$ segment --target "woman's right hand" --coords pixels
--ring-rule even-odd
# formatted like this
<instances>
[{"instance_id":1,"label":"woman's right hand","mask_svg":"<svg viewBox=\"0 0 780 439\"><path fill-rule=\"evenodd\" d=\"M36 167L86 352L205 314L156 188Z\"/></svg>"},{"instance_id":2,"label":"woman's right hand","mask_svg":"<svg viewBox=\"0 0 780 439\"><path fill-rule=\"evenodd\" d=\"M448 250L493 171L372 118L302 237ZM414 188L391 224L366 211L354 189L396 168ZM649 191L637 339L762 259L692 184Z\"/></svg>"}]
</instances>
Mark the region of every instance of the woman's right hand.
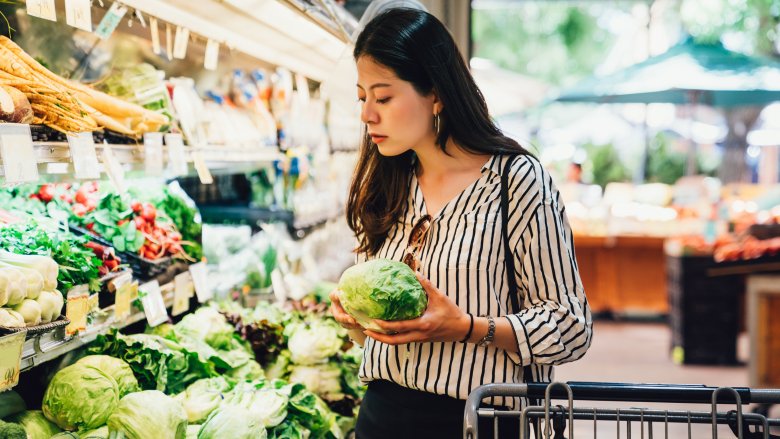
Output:
<instances>
[{"instance_id":1,"label":"woman's right hand","mask_svg":"<svg viewBox=\"0 0 780 439\"><path fill-rule=\"evenodd\" d=\"M339 298L339 290L335 288L329 295L331 301L331 305L330 309L331 313L337 322L343 327L350 330L357 329L363 332L364 328L357 323L353 317L346 313L341 304Z\"/></svg>"}]
</instances>

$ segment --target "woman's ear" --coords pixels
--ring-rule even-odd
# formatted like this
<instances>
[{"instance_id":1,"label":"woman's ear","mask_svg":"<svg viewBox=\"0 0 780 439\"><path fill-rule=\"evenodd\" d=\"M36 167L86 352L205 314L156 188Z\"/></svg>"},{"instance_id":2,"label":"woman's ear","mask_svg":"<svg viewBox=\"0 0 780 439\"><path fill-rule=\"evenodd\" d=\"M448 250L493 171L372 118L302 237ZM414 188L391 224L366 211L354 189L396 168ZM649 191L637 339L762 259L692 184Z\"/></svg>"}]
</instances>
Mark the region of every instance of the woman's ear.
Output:
<instances>
[{"instance_id":1,"label":"woman's ear","mask_svg":"<svg viewBox=\"0 0 780 439\"><path fill-rule=\"evenodd\" d=\"M441 101L438 96L437 92L434 90L430 92L433 99L433 114L440 114L443 109L443 105Z\"/></svg>"}]
</instances>

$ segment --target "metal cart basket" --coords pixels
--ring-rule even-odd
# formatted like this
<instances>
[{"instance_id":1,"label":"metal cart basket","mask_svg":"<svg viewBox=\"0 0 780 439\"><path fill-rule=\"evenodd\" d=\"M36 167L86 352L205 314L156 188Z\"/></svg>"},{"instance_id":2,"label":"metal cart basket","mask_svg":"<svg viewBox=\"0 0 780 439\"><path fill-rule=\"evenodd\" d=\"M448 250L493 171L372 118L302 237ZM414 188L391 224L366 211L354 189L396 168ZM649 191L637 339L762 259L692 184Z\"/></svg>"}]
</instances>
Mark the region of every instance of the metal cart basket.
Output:
<instances>
[{"instance_id":1,"label":"metal cart basket","mask_svg":"<svg viewBox=\"0 0 780 439\"><path fill-rule=\"evenodd\" d=\"M736 437L740 439L776 439L780 436L770 435L770 428L780 426L780 419L770 419L767 413L744 413L742 407L748 404L780 404L780 389L759 389L722 387L718 388L701 385L683 385L577 382L555 383L505 384L487 384L476 389L468 396L464 415L464 439L488 439L478 435L478 418L489 418L493 420L493 437L499 438L498 419L506 417L516 418L520 425L520 439L544 438L549 439L614 437L621 438L701 438ZM480 408L483 399L492 397L517 397L540 402L541 405L529 405L521 411ZM607 401L611 407L587 408L574 406L575 401ZM662 404L663 409L651 408L617 407L630 402ZM679 409L679 404L708 404L711 410L687 410ZM567 400L569 405L553 405L553 400ZM532 435L531 424L535 426Z\"/></svg>"}]
</instances>

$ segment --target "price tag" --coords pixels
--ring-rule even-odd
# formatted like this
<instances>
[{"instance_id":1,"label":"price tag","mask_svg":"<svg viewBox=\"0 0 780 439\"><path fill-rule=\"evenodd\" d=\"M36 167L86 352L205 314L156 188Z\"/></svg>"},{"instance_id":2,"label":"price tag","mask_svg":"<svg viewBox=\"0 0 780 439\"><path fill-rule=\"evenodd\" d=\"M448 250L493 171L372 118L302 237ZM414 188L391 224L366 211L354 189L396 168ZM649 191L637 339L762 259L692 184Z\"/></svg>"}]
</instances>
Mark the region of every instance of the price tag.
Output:
<instances>
[{"instance_id":1,"label":"price tag","mask_svg":"<svg viewBox=\"0 0 780 439\"><path fill-rule=\"evenodd\" d=\"M206 263L200 262L189 266L189 271L191 275L194 286L195 292L200 303L205 303L213 297L213 291L209 283L208 278L207 268Z\"/></svg>"},{"instance_id":2,"label":"price tag","mask_svg":"<svg viewBox=\"0 0 780 439\"><path fill-rule=\"evenodd\" d=\"M76 179L96 179L100 178L99 166L94 141L91 133L86 132L77 134L68 134L67 136L74 168Z\"/></svg>"},{"instance_id":3,"label":"price tag","mask_svg":"<svg viewBox=\"0 0 780 439\"><path fill-rule=\"evenodd\" d=\"M169 320L167 312L158 281L155 280L139 286L139 290L145 293L141 300L143 305L145 316L149 325L155 327Z\"/></svg>"},{"instance_id":4,"label":"price tag","mask_svg":"<svg viewBox=\"0 0 780 439\"><path fill-rule=\"evenodd\" d=\"M197 151L193 151L192 154L193 162L201 183L205 185L213 183L213 178L203 156L201 152Z\"/></svg>"},{"instance_id":5,"label":"price tag","mask_svg":"<svg viewBox=\"0 0 780 439\"><path fill-rule=\"evenodd\" d=\"M173 53L173 57L177 59L185 59L188 45L190 30L188 29L177 26L175 35Z\"/></svg>"},{"instance_id":6,"label":"price tag","mask_svg":"<svg viewBox=\"0 0 780 439\"><path fill-rule=\"evenodd\" d=\"M115 298L114 313L115 321L121 322L128 318L131 312L132 302L137 298L138 286L138 282L133 282L131 273L126 273L115 278L112 283L113 283L115 290Z\"/></svg>"},{"instance_id":7,"label":"price tag","mask_svg":"<svg viewBox=\"0 0 780 439\"><path fill-rule=\"evenodd\" d=\"M26 0L26 7L28 15L53 21L56 21L56 15L55 0Z\"/></svg>"},{"instance_id":8,"label":"price tag","mask_svg":"<svg viewBox=\"0 0 780 439\"><path fill-rule=\"evenodd\" d=\"M186 312L189 308L189 302L194 293L194 286L191 274L188 271L177 275L174 279L174 300L171 315L176 316Z\"/></svg>"},{"instance_id":9,"label":"price tag","mask_svg":"<svg viewBox=\"0 0 780 439\"><path fill-rule=\"evenodd\" d=\"M84 30L88 32L92 32L91 4L91 0L65 0L65 4L66 20L67 24L73 27Z\"/></svg>"},{"instance_id":10,"label":"price tag","mask_svg":"<svg viewBox=\"0 0 780 439\"><path fill-rule=\"evenodd\" d=\"M153 52L158 55L161 53L160 38L158 24L157 19L153 17L149 17L150 23L152 46Z\"/></svg>"},{"instance_id":11,"label":"price tag","mask_svg":"<svg viewBox=\"0 0 780 439\"><path fill-rule=\"evenodd\" d=\"M121 195L125 195L127 192L124 176L124 169L114 155L111 146L104 142L103 149L103 159L104 167L111 181L116 189Z\"/></svg>"},{"instance_id":12,"label":"price tag","mask_svg":"<svg viewBox=\"0 0 780 439\"><path fill-rule=\"evenodd\" d=\"M169 61L173 59L173 47L172 28L170 24L166 22L166 55Z\"/></svg>"},{"instance_id":13,"label":"price tag","mask_svg":"<svg viewBox=\"0 0 780 439\"><path fill-rule=\"evenodd\" d=\"M163 133L156 132L154 133L148 133L144 134L144 151L145 170L148 176L158 176L162 175L164 165L163 148Z\"/></svg>"},{"instance_id":14,"label":"price tag","mask_svg":"<svg viewBox=\"0 0 780 439\"><path fill-rule=\"evenodd\" d=\"M185 158L185 153L182 135L177 133L172 133L168 134L165 134L165 143L168 149L169 161L169 167L173 174L176 176L187 174L187 162Z\"/></svg>"},{"instance_id":15,"label":"price tag","mask_svg":"<svg viewBox=\"0 0 780 439\"><path fill-rule=\"evenodd\" d=\"M105 40L111 36L128 10L126 6L122 5L118 2L114 2L109 9L106 14L101 20L95 32L95 33L100 39Z\"/></svg>"},{"instance_id":16,"label":"price tag","mask_svg":"<svg viewBox=\"0 0 780 439\"><path fill-rule=\"evenodd\" d=\"M4 337L0 337L0 392L10 389L18 384L23 347L27 331L25 330Z\"/></svg>"},{"instance_id":17,"label":"price tag","mask_svg":"<svg viewBox=\"0 0 780 439\"><path fill-rule=\"evenodd\" d=\"M219 54L219 49L220 45L217 41L209 39L205 50L204 63L204 68L210 70L216 70L218 64Z\"/></svg>"},{"instance_id":18,"label":"price tag","mask_svg":"<svg viewBox=\"0 0 780 439\"><path fill-rule=\"evenodd\" d=\"M5 123L0 125L0 156L2 157L6 183L31 182L37 181L39 177L37 165L37 158L33 146L31 133L29 125Z\"/></svg>"},{"instance_id":19,"label":"price tag","mask_svg":"<svg viewBox=\"0 0 780 439\"><path fill-rule=\"evenodd\" d=\"M89 296L88 289L84 284L73 288L67 293L66 312L66 317L71 321L66 328L67 335L73 335L86 329L87 317L89 310Z\"/></svg>"}]
</instances>

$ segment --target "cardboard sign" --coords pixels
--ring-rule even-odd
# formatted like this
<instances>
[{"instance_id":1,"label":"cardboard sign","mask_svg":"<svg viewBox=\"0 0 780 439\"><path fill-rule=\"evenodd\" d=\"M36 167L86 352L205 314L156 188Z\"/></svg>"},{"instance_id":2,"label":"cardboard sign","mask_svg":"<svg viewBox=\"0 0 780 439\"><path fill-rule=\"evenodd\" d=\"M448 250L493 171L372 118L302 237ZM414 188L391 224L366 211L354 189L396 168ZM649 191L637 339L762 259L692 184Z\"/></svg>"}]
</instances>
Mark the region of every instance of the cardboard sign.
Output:
<instances>
[{"instance_id":1,"label":"cardboard sign","mask_svg":"<svg viewBox=\"0 0 780 439\"><path fill-rule=\"evenodd\" d=\"M39 179L37 160L32 142L30 126L25 124L19 124L5 123L0 125L0 156L2 157L6 183L33 182Z\"/></svg>"},{"instance_id":2,"label":"cardboard sign","mask_svg":"<svg viewBox=\"0 0 780 439\"><path fill-rule=\"evenodd\" d=\"M17 385L19 378L22 354L27 330L0 337L0 393Z\"/></svg>"},{"instance_id":3,"label":"cardboard sign","mask_svg":"<svg viewBox=\"0 0 780 439\"><path fill-rule=\"evenodd\" d=\"M152 45L153 53L159 55L161 52L160 37L159 33L158 22L156 18L150 16L150 28Z\"/></svg>"},{"instance_id":4,"label":"cardboard sign","mask_svg":"<svg viewBox=\"0 0 780 439\"><path fill-rule=\"evenodd\" d=\"M182 135L178 133L172 133L168 134L165 134L165 143L168 149L169 161L169 167L174 176L178 176L187 174L187 162L185 156L185 150Z\"/></svg>"},{"instance_id":5,"label":"cardboard sign","mask_svg":"<svg viewBox=\"0 0 780 439\"><path fill-rule=\"evenodd\" d=\"M90 132L75 134L68 134L67 137L70 149L72 162L74 167L74 176L78 179L100 179L100 173L96 150L92 135Z\"/></svg>"},{"instance_id":6,"label":"cardboard sign","mask_svg":"<svg viewBox=\"0 0 780 439\"><path fill-rule=\"evenodd\" d=\"M173 57L176 59L185 59L189 40L190 31L188 29L177 26L174 40Z\"/></svg>"},{"instance_id":7,"label":"cardboard sign","mask_svg":"<svg viewBox=\"0 0 780 439\"><path fill-rule=\"evenodd\" d=\"M67 293L66 312L66 317L71 321L66 328L66 335L73 335L86 329L87 319L87 315L90 309L88 288L84 284L73 288Z\"/></svg>"},{"instance_id":8,"label":"cardboard sign","mask_svg":"<svg viewBox=\"0 0 780 439\"><path fill-rule=\"evenodd\" d=\"M115 188L120 195L125 195L127 192L124 175L124 170L122 166L114 155L111 146L104 142L103 149L103 158L104 168Z\"/></svg>"},{"instance_id":9,"label":"cardboard sign","mask_svg":"<svg viewBox=\"0 0 780 439\"><path fill-rule=\"evenodd\" d=\"M209 39L206 47L204 59L204 68L210 70L216 70L218 64L220 43L216 41Z\"/></svg>"},{"instance_id":10,"label":"cardboard sign","mask_svg":"<svg viewBox=\"0 0 780 439\"><path fill-rule=\"evenodd\" d=\"M91 4L91 0L65 0L66 23L71 26L88 32L92 32Z\"/></svg>"},{"instance_id":11,"label":"cardboard sign","mask_svg":"<svg viewBox=\"0 0 780 439\"><path fill-rule=\"evenodd\" d=\"M114 2L109 9L106 14L101 20L95 32L95 33L100 39L105 40L111 36L128 10L127 6L122 5L118 2Z\"/></svg>"},{"instance_id":12,"label":"cardboard sign","mask_svg":"<svg viewBox=\"0 0 780 439\"><path fill-rule=\"evenodd\" d=\"M155 280L139 286L139 290L146 294L141 299L143 305L145 316L149 325L153 327L157 326L168 321L168 316L164 301L158 281Z\"/></svg>"},{"instance_id":13,"label":"cardboard sign","mask_svg":"<svg viewBox=\"0 0 780 439\"><path fill-rule=\"evenodd\" d=\"M200 303L205 303L213 297L213 290L212 290L208 280L208 275L206 263L200 262L189 266L189 269L197 296Z\"/></svg>"},{"instance_id":14,"label":"cardboard sign","mask_svg":"<svg viewBox=\"0 0 780 439\"><path fill-rule=\"evenodd\" d=\"M174 300L171 315L176 316L186 312L189 308L189 302L194 293L194 286L191 274L188 271L177 275L174 279Z\"/></svg>"},{"instance_id":15,"label":"cardboard sign","mask_svg":"<svg viewBox=\"0 0 780 439\"><path fill-rule=\"evenodd\" d=\"M148 133L144 134L144 153L145 171L148 176L158 176L162 175L164 166L163 147L163 133L156 132L154 133Z\"/></svg>"},{"instance_id":16,"label":"cardboard sign","mask_svg":"<svg viewBox=\"0 0 780 439\"><path fill-rule=\"evenodd\" d=\"M197 151L193 151L191 155L192 155L193 163L198 175L200 182L205 185L214 183L213 177L205 161L201 152Z\"/></svg>"},{"instance_id":17,"label":"cardboard sign","mask_svg":"<svg viewBox=\"0 0 780 439\"><path fill-rule=\"evenodd\" d=\"M114 317L116 322L122 322L128 318L131 313L132 303L137 297L138 286L137 282L133 282L131 273L127 273L117 277L112 282L116 291L115 292Z\"/></svg>"},{"instance_id":18,"label":"cardboard sign","mask_svg":"<svg viewBox=\"0 0 780 439\"><path fill-rule=\"evenodd\" d=\"M26 7L28 15L53 21L57 21L56 16L55 0L26 0Z\"/></svg>"}]
</instances>

